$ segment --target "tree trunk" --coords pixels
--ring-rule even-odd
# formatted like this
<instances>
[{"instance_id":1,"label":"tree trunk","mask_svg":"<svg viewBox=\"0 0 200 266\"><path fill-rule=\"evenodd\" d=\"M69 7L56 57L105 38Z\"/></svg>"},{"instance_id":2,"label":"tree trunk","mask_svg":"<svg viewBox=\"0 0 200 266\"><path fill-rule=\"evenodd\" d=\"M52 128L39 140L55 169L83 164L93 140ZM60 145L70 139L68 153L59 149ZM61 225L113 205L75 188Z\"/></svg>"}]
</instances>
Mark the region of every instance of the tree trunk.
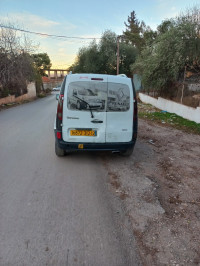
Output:
<instances>
[{"instance_id":1,"label":"tree trunk","mask_svg":"<svg viewBox=\"0 0 200 266\"><path fill-rule=\"evenodd\" d=\"M181 101L181 105L183 101L184 91L185 85L186 71L186 67L185 65L184 73L184 77L182 86L182 90Z\"/></svg>"}]
</instances>

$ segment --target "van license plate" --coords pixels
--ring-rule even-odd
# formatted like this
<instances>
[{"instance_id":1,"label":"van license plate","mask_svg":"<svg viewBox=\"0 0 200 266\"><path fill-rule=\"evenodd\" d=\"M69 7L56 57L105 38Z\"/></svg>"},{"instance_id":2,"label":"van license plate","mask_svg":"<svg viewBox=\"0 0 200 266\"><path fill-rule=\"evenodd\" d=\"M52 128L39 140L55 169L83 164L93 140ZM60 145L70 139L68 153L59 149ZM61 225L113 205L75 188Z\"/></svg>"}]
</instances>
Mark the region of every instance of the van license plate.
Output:
<instances>
[{"instance_id":1,"label":"van license plate","mask_svg":"<svg viewBox=\"0 0 200 266\"><path fill-rule=\"evenodd\" d=\"M70 135L73 136L96 136L96 130L70 130Z\"/></svg>"}]
</instances>

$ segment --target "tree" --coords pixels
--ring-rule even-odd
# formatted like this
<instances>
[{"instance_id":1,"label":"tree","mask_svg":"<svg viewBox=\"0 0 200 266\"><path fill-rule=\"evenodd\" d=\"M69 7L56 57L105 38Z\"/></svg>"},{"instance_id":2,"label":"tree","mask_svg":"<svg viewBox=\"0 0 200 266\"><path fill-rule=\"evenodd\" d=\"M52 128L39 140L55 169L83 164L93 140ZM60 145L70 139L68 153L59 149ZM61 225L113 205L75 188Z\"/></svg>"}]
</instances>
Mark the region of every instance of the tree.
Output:
<instances>
[{"instance_id":1,"label":"tree","mask_svg":"<svg viewBox=\"0 0 200 266\"><path fill-rule=\"evenodd\" d=\"M98 45L95 41L92 41L88 47L84 47L80 49L75 62L69 69L70 70L74 72L93 73L101 73L105 74L107 73L112 74L116 73L116 41L117 37L116 34L110 31L105 31Z\"/></svg>"},{"instance_id":2,"label":"tree","mask_svg":"<svg viewBox=\"0 0 200 266\"><path fill-rule=\"evenodd\" d=\"M158 34L157 31L153 31L149 26L147 26L143 34L144 42L144 46L141 48L143 48L148 45L148 46L151 45L152 45L152 44L155 40L156 39Z\"/></svg>"},{"instance_id":3,"label":"tree","mask_svg":"<svg viewBox=\"0 0 200 266\"><path fill-rule=\"evenodd\" d=\"M0 59L1 57L0 64L0 97L4 97L11 94L18 96L27 92L27 82L33 80L34 73L32 64L32 60L29 52L34 48L32 45L30 40L24 35L19 35L11 24L7 24L7 28L0 27Z\"/></svg>"},{"instance_id":4,"label":"tree","mask_svg":"<svg viewBox=\"0 0 200 266\"><path fill-rule=\"evenodd\" d=\"M125 39L140 51L142 51L141 50L145 43L144 36L143 37L145 30L146 26L144 22L142 20L141 22L136 18L136 14L135 11L132 11L130 16L128 16L128 20L127 24L125 21L126 30L122 33L125 37Z\"/></svg>"},{"instance_id":5,"label":"tree","mask_svg":"<svg viewBox=\"0 0 200 266\"><path fill-rule=\"evenodd\" d=\"M75 62L68 70L72 71L76 73L93 73L112 74L116 74L116 64L117 60L116 56L117 48L117 35L113 32L108 30L103 33L103 35L98 45L95 41L91 42L89 46L80 49ZM120 43L120 72L125 74L130 75L130 66L135 60L137 51L133 46L122 41Z\"/></svg>"},{"instance_id":6,"label":"tree","mask_svg":"<svg viewBox=\"0 0 200 266\"><path fill-rule=\"evenodd\" d=\"M37 93L40 93L41 91L41 87L44 90L43 86L42 77L47 75L44 71L50 69L52 64L51 63L50 59L47 53L39 53L37 54L32 54L33 64L35 72L35 77L36 89Z\"/></svg>"},{"instance_id":7,"label":"tree","mask_svg":"<svg viewBox=\"0 0 200 266\"><path fill-rule=\"evenodd\" d=\"M140 21L136 18L136 14L135 11L131 11L131 16L128 16L128 20L127 24L125 21L126 30L123 33L123 38L126 43L131 44L136 48L137 48L139 53L141 52L143 48L147 45L151 45L157 36L157 32L152 30L151 28L144 23L144 21Z\"/></svg>"},{"instance_id":8,"label":"tree","mask_svg":"<svg viewBox=\"0 0 200 266\"><path fill-rule=\"evenodd\" d=\"M146 88L152 88L159 91L163 94L168 94L179 78L183 80L184 73L186 70L193 69L200 70L200 47L199 24L194 21L190 20L184 15L173 20L164 21L158 28L158 35L151 45L144 48L140 56L132 67L132 70L136 71L141 74L143 83Z\"/></svg>"},{"instance_id":9,"label":"tree","mask_svg":"<svg viewBox=\"0 0 200 266\"><path fill-rule=\"evenodd\" d=\"M77 73L98 73L99 71L99 59L100 61L98 47L95 41L94 41L88 46L90 47L84 47L79 50L75 63L73 65L72 64L68 70Z\"/></svg>"},{"instance_id":10,"label":"tree","mask_svg":"<svg viewBox=\"0 0 200 266\"><path fill-rule=\"evenodd\" d=\"M162 22L157 28L158 35L160 34L164 34L170 30L175 26L175 21L171 19L172 20L168 20L169 19L162 21Z\"/></svg>"},{"instance_id":11,"label":"tree","mask_svg":"<svg viewBox=\"0 0 200 266\"><path fill-rule=\"evenodd\" d=\"M45 71L46 70L50 69L52 65L49 57L47 53L39 53L37 54L32 54L32 56L35 68L40 75L42 76L46 76Z\"/></svg>"},{"instance_id":12,"label":"tree","mask_svg":"<svg viewBox=\"0 0 200 266\"><path fill-rule=\"evenodd\" d=\"M116 61L117 43L117 35L113 32L109 30L108 30L103 33L101 40L99 44L99 48L100 64L99 73L110 74L116 74Z\"/></svg>"},{"instance_id":13,"label":"tree","mask_svg":"<svg viewBox=\"0 0 200 266\"><path fill-rule=\"evenodd\" d=\"M136 59L138 55L138 52L136 48L130 44L128 44L124 42L120 42L119 47L120 56L119 69L119 73L123 73L130 77L132 77L132 73L131 66Z\"/></svg>"}]
</instances>

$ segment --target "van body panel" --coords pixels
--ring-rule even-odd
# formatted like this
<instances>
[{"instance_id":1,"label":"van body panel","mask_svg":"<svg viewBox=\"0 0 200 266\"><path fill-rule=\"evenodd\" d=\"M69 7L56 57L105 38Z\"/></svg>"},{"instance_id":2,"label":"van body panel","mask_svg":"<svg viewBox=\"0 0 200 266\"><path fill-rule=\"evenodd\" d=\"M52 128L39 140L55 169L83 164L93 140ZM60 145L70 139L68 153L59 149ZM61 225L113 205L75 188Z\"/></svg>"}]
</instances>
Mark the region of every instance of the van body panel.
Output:
<instances>
[{"instance_id":1,"label":"van body panel","mask_svg":"<svg viewBox=\"0 0 200 266\"><path fill-rule=\"evenodd\" d=\"M106 142L128 142L132 140L133 130L133 92L131 80L127 78L121 77L116 77L112 76L108 76L108 104L106 122Z\"/></svg>"}]
</instances>

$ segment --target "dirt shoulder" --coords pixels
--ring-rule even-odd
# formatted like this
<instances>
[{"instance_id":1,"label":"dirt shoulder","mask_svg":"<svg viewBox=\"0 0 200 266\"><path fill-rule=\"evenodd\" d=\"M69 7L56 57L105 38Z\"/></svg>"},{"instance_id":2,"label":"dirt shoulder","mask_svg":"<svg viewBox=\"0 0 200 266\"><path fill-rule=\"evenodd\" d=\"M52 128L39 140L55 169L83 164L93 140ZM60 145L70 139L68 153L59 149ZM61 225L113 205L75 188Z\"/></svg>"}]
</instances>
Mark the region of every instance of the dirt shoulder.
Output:
<instances>
[{"instance_id":1,"label":"dirt shoulder","mask_svg":"<svg viewBox=\"0 0 200 266\"><path fill-rule=\"evenodd\" d=\"M138 244L143 265L200 265L200 165L199 161L200 155L200 136L186 133L182 131L163 125L158 125L151 121L147 121L139 119L139 134L137 143L133 155L128 158L117 155L110 156L106 155L105 161L112 190L124 201L126 208L126 214L129 218L132 224L134 234Z\"/></svg>"}]
</instances>

